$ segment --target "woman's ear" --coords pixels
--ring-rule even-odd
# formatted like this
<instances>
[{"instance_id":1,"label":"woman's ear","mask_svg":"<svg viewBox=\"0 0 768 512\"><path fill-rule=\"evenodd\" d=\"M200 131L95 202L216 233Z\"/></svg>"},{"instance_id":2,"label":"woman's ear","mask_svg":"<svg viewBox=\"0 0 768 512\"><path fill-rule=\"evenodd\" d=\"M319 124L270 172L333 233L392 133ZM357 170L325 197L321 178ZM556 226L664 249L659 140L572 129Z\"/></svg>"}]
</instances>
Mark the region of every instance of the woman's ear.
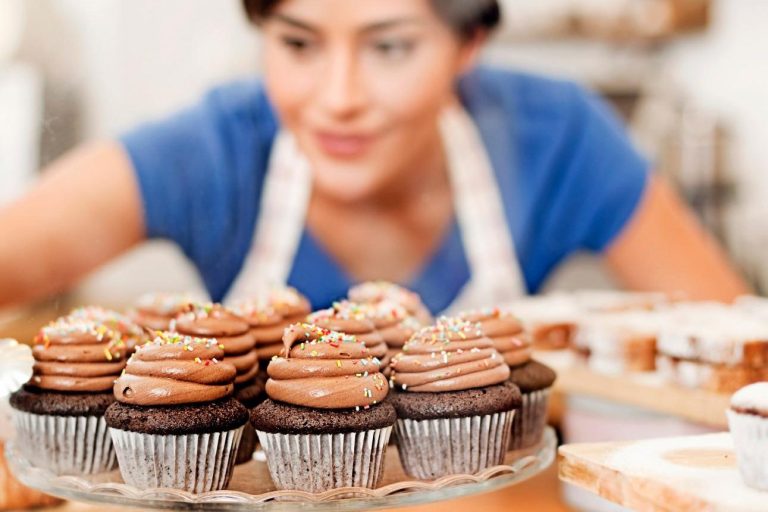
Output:
<instances>
[{"instance_id":1,"label":"woman's ear","mask_svg":"<svg viewBox=\"0 0 768 512\"><path fill-rule=\"evenodd\" d=\"M486 31L479 30L472 36L467 38L461 42L458 64L458 74L464 74L474 67L487 40L488 35Z\"/></svg>"}]
</instances>

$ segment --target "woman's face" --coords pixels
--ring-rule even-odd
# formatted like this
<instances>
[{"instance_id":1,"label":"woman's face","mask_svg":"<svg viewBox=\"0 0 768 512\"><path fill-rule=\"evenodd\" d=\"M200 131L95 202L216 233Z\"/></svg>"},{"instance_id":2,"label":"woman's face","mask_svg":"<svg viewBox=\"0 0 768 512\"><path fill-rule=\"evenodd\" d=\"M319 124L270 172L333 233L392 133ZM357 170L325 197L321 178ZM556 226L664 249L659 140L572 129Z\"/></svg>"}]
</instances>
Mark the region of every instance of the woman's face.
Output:
<instances>
[{"instance_id":1,"label":"woman's face","mask_svg":"<svg viewBox=\"0 0 768 512\"><path fill-rule=\"evenodd\" d=\"M477 46L461 41L432 9L429 0L285 0L278 5L263 26L266 87L283 125L294 134L302 151L310 160L317 191L341 201L358 201L370 198L413 176L441 150L437 121L438 113L453 97L453 86L458 75L470 65Z\"/></svg>"}]
</instances>

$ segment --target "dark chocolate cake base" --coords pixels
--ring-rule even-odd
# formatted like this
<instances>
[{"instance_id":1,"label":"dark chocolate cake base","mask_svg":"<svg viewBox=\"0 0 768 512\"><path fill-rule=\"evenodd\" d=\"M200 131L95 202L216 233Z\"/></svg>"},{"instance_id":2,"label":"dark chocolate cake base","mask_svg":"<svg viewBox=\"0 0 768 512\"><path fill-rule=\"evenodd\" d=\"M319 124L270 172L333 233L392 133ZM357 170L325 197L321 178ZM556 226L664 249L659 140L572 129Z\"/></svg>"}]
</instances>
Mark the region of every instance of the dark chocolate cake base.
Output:
<instances>
[{"instance_id":1,"label":"dark chocolate cake base","mask_svg":"<svg viewBox=\"0 0 768 512\"><path fill-rule=\"evenodd\" d=\"M396 409L398 417L407 419L418 420L479 416L497 413L519 408L521 404L521 394L518 388L509 381L501 384L480 388L459 391L437 392L414 392L393 390L387 399Z\"/></svg>"},{"instance_id":2,"label":"dark chocolate cake base","mask_svg":"<svg viewBox=\"0 0 768 512\"><path fill-rule=\"evenodd\" d=\"M392 405L386 402L374 405L367 409L353 410L332 410L314 409L286 404L267 399L251 412L251 423L256 430L271 433L294 434L328 434L354 432L383 428L395 424L396 414Z\"/></svg>"},{"instance_id":3,"label":"dark chocolate cake base","mask_svg":"<svg viewBox=\"0 0 768 512\"><path fill-rule=\"evenodd\" d=\"M112 391L100 393L69 393L48 391L25 385L22 389L12 394L10 398L10 403L13 408L28 413L43 415L68 416L102 416L110 405L116 401Z\"/></svg>"},{"instance_id":4,"label":"dark chocolate cake base","mask_svg":"<svg viewBox=\"0 0 768 512\"><path fill-rule=\"evenodd\" d=\"M105 418L108 426L112 428L134 432L157 435L177 435L198 434L229 431L242 426L248 422L248 410L238 401L232 398L227 398L213 402L198 404L189 404L170 406L138 406L116 402L106 410Z\"/></svg>"}]
</instances>

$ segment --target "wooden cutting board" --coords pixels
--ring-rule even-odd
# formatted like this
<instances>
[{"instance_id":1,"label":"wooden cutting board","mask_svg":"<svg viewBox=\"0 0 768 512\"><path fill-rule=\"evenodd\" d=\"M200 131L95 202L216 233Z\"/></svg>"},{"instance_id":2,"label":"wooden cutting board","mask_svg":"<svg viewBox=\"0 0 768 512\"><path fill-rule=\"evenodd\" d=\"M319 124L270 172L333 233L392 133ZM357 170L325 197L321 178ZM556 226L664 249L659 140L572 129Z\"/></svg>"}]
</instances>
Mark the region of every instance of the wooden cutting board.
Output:
<instances>
[{"instance_id":1,"label":"wooden cutting board","mask_svg":"<svg viewBox=\"0 0 768 512\"><path fill-rule=\"evenodd\" d=\"M751 489L743 483L737 468L732 439L729 433L657 439L643 441L581 444L560 446L558 457L560 479L583 488L621 505L640 511L706 511L755 512L768 510L768 493Z\"/></svg>"},{"instance_id":2,"label":"wooden cutting board","mask_svg":"<svg viewBox=\"0 0 768 512\"><path fill-rule=\"evenodd\" d=\"M648 410L681 418L696 423L720 429L728 429L725 411L729 408L730 395L701 390L684 388L667 383L662 377L654 373L636 374L616 376L598 374L580 365L558 370L558 377L554 389L566 395L584 395L642 408Z\"/></svg>"}]
</instances>

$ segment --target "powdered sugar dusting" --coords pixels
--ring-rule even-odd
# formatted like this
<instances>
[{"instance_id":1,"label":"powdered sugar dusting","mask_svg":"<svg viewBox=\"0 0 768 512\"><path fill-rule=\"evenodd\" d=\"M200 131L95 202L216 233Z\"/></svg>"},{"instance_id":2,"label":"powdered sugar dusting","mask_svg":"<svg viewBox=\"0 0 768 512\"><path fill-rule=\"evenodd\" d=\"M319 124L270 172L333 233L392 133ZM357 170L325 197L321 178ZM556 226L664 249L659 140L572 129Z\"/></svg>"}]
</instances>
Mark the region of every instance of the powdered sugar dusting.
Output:
<instances>
[{"instance_id":1,"label":"powdered sugar dusting","mask_svg":"<svg viewBox=\"0 0 768 512\"><path fill-rule=\"evenodd\" d=\"M768 413L768 382L762 382L749 385L742 388L733 395L731 399L731 403L732 407L740 409L749 409L758 411Z\"/></svg>"},{"instance_id":2,"label":"powdered sugar dusting","mask_svg":"<svg viewBox=\"0 0 768 512\"><path fill-rule=\"evenodd\" d=\"M732 437L727 433L698 436L658 439L636 442L611 454L606 461L607 466L629 476L647 478L664 484L680 493L695 496L712 504L712 510L721 511L758 511L765 510L766 494L747 487L743 482L735 464ZM720 464L695 465L683 463L675 458L675 454L687 451L703 453L722 453L730 456Z\"/></svg>"}]
</instances>

